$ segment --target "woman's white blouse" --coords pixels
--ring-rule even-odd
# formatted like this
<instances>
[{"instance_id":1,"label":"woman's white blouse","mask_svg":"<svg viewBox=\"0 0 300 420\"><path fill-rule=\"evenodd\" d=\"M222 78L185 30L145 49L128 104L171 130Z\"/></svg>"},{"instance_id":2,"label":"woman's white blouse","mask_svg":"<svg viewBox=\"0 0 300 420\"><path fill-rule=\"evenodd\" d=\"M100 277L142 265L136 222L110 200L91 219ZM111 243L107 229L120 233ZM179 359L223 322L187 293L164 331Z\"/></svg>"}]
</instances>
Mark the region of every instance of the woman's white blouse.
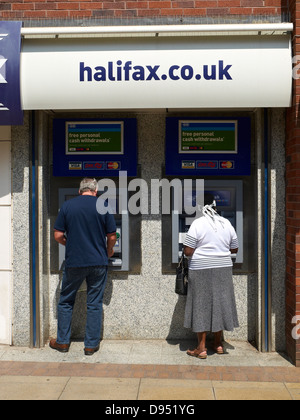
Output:
<instances>
[{"instance_id":1,"label":"woman's white blouse","mask_svg":"<svg viewBox=\"0 0 300 420\"><path fill-rule=\"evenodd\" d=\"M189 269L194 270L216 268L233 266L230 249L236 249L239 247L237 235L235 229L227 219L219 216L214 220L210 220L206 217L200 217L193 222L186 236L184 246L196 249L189 263Z\"/></svg>"}]
</instances>

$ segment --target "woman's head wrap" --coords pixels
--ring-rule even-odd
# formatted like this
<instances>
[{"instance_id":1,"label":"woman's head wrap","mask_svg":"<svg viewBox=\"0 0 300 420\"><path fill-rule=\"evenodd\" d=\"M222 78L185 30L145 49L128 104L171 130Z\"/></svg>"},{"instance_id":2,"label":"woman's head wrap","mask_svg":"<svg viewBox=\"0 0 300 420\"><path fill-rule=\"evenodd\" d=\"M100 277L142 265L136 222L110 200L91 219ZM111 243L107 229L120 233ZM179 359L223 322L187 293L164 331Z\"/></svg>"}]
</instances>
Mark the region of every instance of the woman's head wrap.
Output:
<instances>
[{"instance_id":1,"label":"woman's head wrap","mask_svg":"<svg viewBox=\"0 0 300 420\"><path fill-rule=\"evenodd\" d=\"M217 232L217 225L218 221L222 226L224 230L224 222L222 217L217 213L216 208L216 202L215 198L212 194L208 193L205 193L204 198L204 205L202 208L202 213L205 218L206 216L206 218L214 230Z\"/></svg>"}]
</instances>

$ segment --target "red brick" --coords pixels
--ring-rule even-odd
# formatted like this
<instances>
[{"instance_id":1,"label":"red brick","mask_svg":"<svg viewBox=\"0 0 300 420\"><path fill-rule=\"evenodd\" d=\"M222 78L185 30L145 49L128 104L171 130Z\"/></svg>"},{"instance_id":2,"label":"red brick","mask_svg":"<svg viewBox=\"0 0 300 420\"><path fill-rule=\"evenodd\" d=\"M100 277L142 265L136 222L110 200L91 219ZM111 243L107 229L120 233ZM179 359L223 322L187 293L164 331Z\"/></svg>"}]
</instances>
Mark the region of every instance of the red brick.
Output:
<instances>
[{"instance_id":1,"label":"red brick","mask_svg":"<svg viewBox=\"0 0 300 420\"><path fill-rule=\"evenodd\" d=\"M161 10L159 9L152 9L148 10L144 9L141 9L137 11L138 15L138 17L151 17L160 16L161 14Z\"/></svg>"},{"instance_id":2,"label":"red brick","mask_svg":"<svg viewBox=\"0 0 300 420\"><path fill-rule=\"evenodd\" d=\"M273 8L269 8L261 7L259 8L253 8L253 14L256 15L276 15L277 13L277 9Z\"/></svg>"},{"instance_id":3,"label":"red brick","mask_svg":"<svg viewBox=\"0 0 300 420\"><path fill-rule=\"evenodd\" d=\"M264 0L241 0L241 7L264 7Z\"/></svg>"},{"instance_id":4,"label":"red brick","mask_svg":"<svg viewBox=\"0 0 300 420\"><path fill-rule=\"evenodd\" d=\"M161 11L161 15L164 16L182 16L183 14L183 9L162 9Z\"/></svg>"},{"instance_id":5,"label":"red brick","mask_svg":"<svg viewBox=\"0 0 300 420\"><path fill-rule=\"evenodd\" d=\"M94 2L90 3L80 3L80 9L83 10L87 10L85 9L92 10L103 9L103 3L101 2Z\"/></svg>"},{"instance_id":6,"label":"red brick","mask_svg":"<svg viewBox=\"0 0 300 420\"><path fill-rule=\"evenodd\" d=\"M113 18L114 16L114 11L112 10L103 10L97 9L99 10L93 10L92 12L92 16L98 18Z\"/></svg>"},{"instance_id":7,"label":"red brick","mask_svg":"<svg viewBox=\"0 0 300 420\"><path fill-rule=\"evenodd\" d=\"M126 8L126 4L125 2L121 2L119 1L115 3L110 3L106 1L106 2L103 3L103 9L108 9L113 10L120 9L124 9Z\"/></svg>"},{"instance_id":8,"label":"red brick","mask_svg":"<svg viewBox=\"0 0 300 420\"><path fill-rule=\"evenodd\" d=\"M219 0L218 3L218 7L221 8L231 8L238 7L241 13L240 4L240 0Z\"/></svg>"},{"instance_id":9,"label":"red brick","mask_svg":"<svg viewBox=\"0 0 300 420\"><path fill-rule=\"evenodd\" d=\"M129 18L135 18L137 15L137 11L135 10L115 10L114 16L124 18L124 17Z\"/></svg>"},{"instance_id":10,"label":"red brick","mask_svg":"<svg viewBox=\"0 0 300 420\"><path fill-rule=\"evenodd\" d=\"M32 10L28 11L24 11L24 18L35 18L33 19L41 18L45 18L46 16L46 11L44 10L37 11L35 10Z\"/></svg>"},{"instance_id":11,"label":"red brick","mask_svg":"<svg viewBox=\"0 0 300 420\"><path fill-rule=\"evenodd\" d=\"M230 9L228 8L221 8L223 9L215 8L208 8L207 10L207 14L208 16L212 16L229 15L230 13Z\"/></svg>"},{"instance_id":12,"label":"red brick","mask_svg":"<svg viewBox=\"0 0 300 420\"><path fill-rule=\"evenodd\" d=\"M282 1L280 0L265 0L265 7L271 7L269 6L273 7L272 6L280 8L282 4Z\"/></svg>"},{"instance_id":13,"label":"red brick","mask_svg":"<svg viewBox=\"0 0 300 420\"><path fill-rule=\"evenodd\" d=\"M241 15L241 8L230 8L230 14L235 15ZM252 15L252 8L248 8L244 7L242 10L242 14L245 15Z\"/></svg>"},{"instance_id":14,"label":"red brick","mask_svg":"<svg viewBox=\"0 0 300 420\"><path fill-rule=\"evenodd\" d=\"M6 4L0 4L0 11L7 10L12 10L12 5L10 4L4 3Z\"/></svg>"},{"instance_id":15,"label":"red brick","mask_svg":"<svg viewBox=\"0 0 300 420\"><path fill-rule=\"evenodd\" d=\"M50 18L68 18L69 16L69 11L65 10L67 11L60 10L62 11L55 10L57 11L47 11L47 17Z\"/></svg>"},{"instance_id":16,"label":"red brick","mask_svg":"<svg viewBox=\"0 0 300 420\"><path fill-rule=\"evenodd\" d=\"M57 8L57 3L36 3L35 6L35 10L56 10Z\"/></svg>"},{"instance_id":17,"label":"red brick","mask_svg":"<svg viewBox=\"0 0 300 420\"><path fill-rule=\"evenodd\" d=\"M126 2L126 8L129 9L147 9L148 7L148 1L128 1L130 2Z\"/></svg>"},{"instance_id":18,"label":"red brick","mask_svg":"<svg viewBox=\"0 0 300 420\"><path fill-rule=\"evenodd\" d=\"M146 1L130 1L126 2L126 9L136 9L134 10L141 9L147 9L148 7L148 2Z\"/></svg>"},{"instance_id":19,"label":"red brick","mask_svg":"<svg viewBox=\"0 0 300 420\"><path fill-rule=\"evenodd\" d=\"M184 16L206 16L206 9L201 9L197 8L199 9L185 9L184 12Z\"/></svg>"},{"instance_id":20,"label":"red brick","mask_svg":"<svg viewBox=\"0 0 300 420\"><path fill-rule=\"evenodd\" d=\"M195 7L195 5L194 1L176 1L172 2L172 7L175 8L180 8L184 9L193 8Z\"/></svg>"},{"instance_id":21,"label":"red brick","mask_svg":"<svg viewBox=\"0 0 300 420\"><path fill-rule=\"evenodd\" d=\"M9 20L14 19L25 20L24 17L24 13L21 11L16 11L6 10L2 10L4 11L0 11L0 18L3 20Z\"/></svg>"},{"instance_id":22,"label":"red brick","mask_svg":"<svg viewBox=\"0 0 300 420\"><path fill-rule=\"evenodd\" d=\"M151 8L158 9L167 9L172 8L172 2L170 1L150 1L149 4L149 9L153 9Z\"/></svg>"},{"instance_id":23,"label":"red brick","mask_svg":"<svg viewBox=\"0 0 300 420\"><path fill-rule=\"evenodd\" d=\"M206 0L208 1L202 0L197 0L199 1L195 1L195 7L198 8L206 8L204 9L210 8L214 8L218 6L218 2L213 0Z\"/></svg>"},{"instance_id":24,"label":"red brick","mask_svg":"<svg viewBox=\"0 0 300 420\"><path fill-rule=\"evenodd\" d=\"M80 11L73 10L75 11L70 11L69 14L71 18L79 18L77 19L84 18L90 18L92 15L92 11L90 10L86 10Z\"/></svg>"},{"instance_id":25,"label":"red brick","mask_svg":"<svg viewBox=\"0 0 300 420\"><path fill-rule=\"evenodd\" d=\"M63 2L58 2L57 5L57 9L60 10L79 10L79 6L80 6L79 2L67 2L69 3Z\"/></svg>"},{"instance_id":26,"label":"red brick","mask_svg":"<svg viewBox=\"0 0 300 420\"><path fill-rule=\"evenodd\" d=\"M10 6L12 6L12 10L27 10L34 9L34 3L25 3L27 4L21 3L14 3Z\"/></svg>"}]
</instances>

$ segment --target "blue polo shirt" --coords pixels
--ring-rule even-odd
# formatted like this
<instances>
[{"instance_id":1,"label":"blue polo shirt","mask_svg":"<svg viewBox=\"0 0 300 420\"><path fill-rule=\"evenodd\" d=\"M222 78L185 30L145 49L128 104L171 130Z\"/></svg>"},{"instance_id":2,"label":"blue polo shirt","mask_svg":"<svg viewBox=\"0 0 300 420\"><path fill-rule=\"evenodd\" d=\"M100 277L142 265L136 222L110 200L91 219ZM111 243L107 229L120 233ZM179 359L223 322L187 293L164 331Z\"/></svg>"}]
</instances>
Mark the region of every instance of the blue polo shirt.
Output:
<instances>
[{"instance_id":1,"label":"blue polo shirt","mask_svg":"<svg viewBox=\"0 0 300 420\"><path fill-rule=\"evenodd\" d=\"M67 236L65 261L66 267L77 267L104 266L108 266L108 260L106 240L106 235L112 233L116 233L116 223L113 215L108 213L104 215L99 214L96 208L98 198L87 195L81 195L64 203L61 208L53 229L66 233Z\"/></svg>"}]
</instances>

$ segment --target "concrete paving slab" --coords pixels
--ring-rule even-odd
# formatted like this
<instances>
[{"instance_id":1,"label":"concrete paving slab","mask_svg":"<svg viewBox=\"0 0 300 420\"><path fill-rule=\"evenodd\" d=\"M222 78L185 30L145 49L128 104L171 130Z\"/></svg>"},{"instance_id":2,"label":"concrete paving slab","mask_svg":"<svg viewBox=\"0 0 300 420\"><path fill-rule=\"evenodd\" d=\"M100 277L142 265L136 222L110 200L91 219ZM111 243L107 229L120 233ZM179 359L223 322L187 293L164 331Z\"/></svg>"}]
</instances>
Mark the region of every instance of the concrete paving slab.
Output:
<instances>
[{"instance_id":1,"label":"concrete paving slab","mask_svg":"<svg viewBox=\"0 0 300 420\"><path fill-rule=\"evenodd\" d=\"M212 385L214 389L216 400L278 400L291 400L293 399L290 393L286 387L284 383L258 382L251 382L229 381L213 381Z\"/></svg>"},{"instance_id":2,"label":"concrete paving slab","mask_svg":"<svg viewBox=\"0 0 300 420\"><path fill-rule=\"evenodd\" d=\"M69 377L42 377L20 376L0 376L0 400L58 400L60 397L69 380Z\"/></svg>"},{"instance_id":3,"label":"concrete paving slab","mask_svg":"<svg viewBox=\"0 0 300 420\"><path fill-rule=\"evenodd\" d=\"M293 399L293 400L300 401L300 383L285 383L285 385L291 395Z\"/></svg>"},{"instance_id":4,"label":"concrete paving slab","mask_svg":"<svg viewBox=\"0 0 300 420\"><path fill-rule=\"evenodd\" d=\"M182 401L189 400L215 400L211 381L180 380L168 379L170 380L158 379L150 379L146 378L141 380L140 389L138 399L141 400L150 400L154 401L159 400L163 401L168 400Z\"/></svg>"},{"instance_id":5,"label":"concrete paving slab","mask_svg":"<svg viewBox=\"0 0 300 420\"><path fill-rule=\"evenodd\" d=\"M140 383L140 379L130 378L100 378L72 377L68 382L60 397L60 400L136 400L138 393Z\"/></svg>"}]
</instances>

